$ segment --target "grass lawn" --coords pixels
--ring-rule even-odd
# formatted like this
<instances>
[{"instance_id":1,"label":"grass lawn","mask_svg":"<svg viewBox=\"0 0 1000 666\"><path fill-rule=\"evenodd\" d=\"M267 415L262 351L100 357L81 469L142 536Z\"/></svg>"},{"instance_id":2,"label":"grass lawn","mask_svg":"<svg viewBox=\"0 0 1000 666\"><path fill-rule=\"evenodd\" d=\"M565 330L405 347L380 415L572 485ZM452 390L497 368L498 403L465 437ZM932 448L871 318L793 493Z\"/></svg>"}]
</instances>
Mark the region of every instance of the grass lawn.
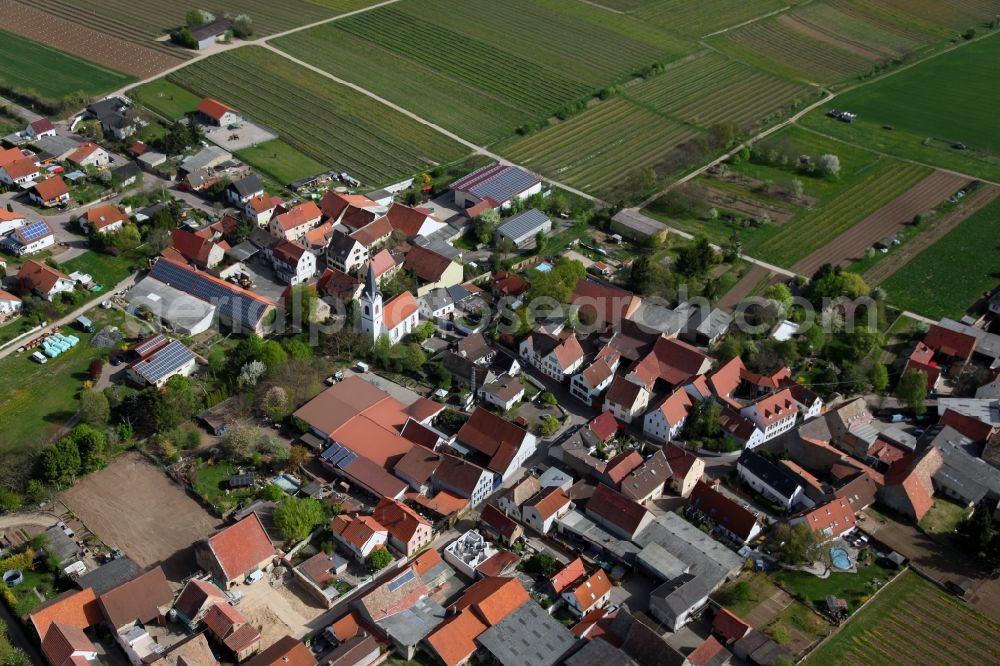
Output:
<instances>
[{"instance_id":1,"label":"grass lawn","mask_svg":"<svg viewBox=\"0 0 1000 666\"><path fill-rule=\"evenodd\" d=\"M217 508L222 514L245 499L254 496L257 489L245 489L228 491L228 478L238 472L238 467L228 462L207 462L200 465L190 476L190 480L196 493L204 500Z\"/></svg>"},{"instance_id":2,"label":"grass lawn","mask_svg":"<svg viewBox=\"0 0 1000 666\"><path fill-rule=\"evenodd\" d=\"M903 573L881 591L873 601L849 619L839 632L806 660L806 665L847 664L892 664L937 663L962 664L994 663L1000 650L1000 623L981 615L914 573L908 571Z\"/></svg>"},{"instance_id":3,"label":"grass lawn","mask_svg":"<svg viewBox=\"0 0 1000 666\"><path fill-rule=\"evenodd\" d=\"M892 302L899 307L936 319L947 317L959 319L973 303L1000 282L1000 245L997 234L997 221L1000 217L1000 198L967 219L892 275L881 285L888 293Z\"/></svg>"},{"instance_id":4,"label":"grass lawn","mask_svg":"<svg viewBox=\"0 0 1000 666\"><path fill-rule=\"evenodd\" d=\"M0 29L0 59L5 63L0 72L0 82L11 88L32 93L40 97L57 102L67 95L80 92L90 96L97 95L124 86L134 78L26 39Z\"/></svg>"},{"instance_id":5,"label":"grass lawn","mask_svg":"<svg viewBox=\"0 0 1000 666\"><path fill-rule=\"evenodd\" d=\"M833 572L826 580L805 572L780 570L774 574L775 579L786 589L817 608L822 608L827 595L832 594L845 600L852 613L877 590L871 583L873 579L879 579L884 583L896 573L873 564L858 569L858 573Z\"/></svg>"},{"instance_id":6,"label":"grass lawn","mask_svg":"<svg viewBox=\"0 0 1000 666\"><path fill-rule=\"evenodd\" d=\"M56 596L55 584L56 580L54 575L46 571L23 570L24 582L11 589L17 601L16 611L20 616L31 612L42 603L34 591L36 588L47 600Z\"/></svg>"},{"instance_id":7,"label":"grass lawn","mask_svg":"<svg viewBox=\"0 0 1000 666\"><path fill-rule=\"evenodd\" d=\"M931 508L920 522L918 527L933 535L952 535L957 527L969 515L969 509L945 498L935 497Z\"/></svg>"},{"instance_id":8,"label":"grass lawn","mask_svg":"<svg viewBox=\"0 0 1000 666\"><path fill-rule=\"evenodd\" d=\"M995 121L995 110L1000 103L1000 87L985 84L980 74L1000 59L1000 38L994 35L927 61L906 70L839 95L834 104L821 107L804 119L804 124L862 146L991 178L997 178L1000 173L1000 126ZM858 120L849 125L823 116L833 106L858 113ZM968 145L968 150L955 150L951 145L960 142Z\"/></svg>"},{"instance_id":9,"label":"grass lawn","mask_svg":"<svg viewBox=\"0 0 1000 666\"><path fill-rule=\"evenodd\" d=\"M330 168L300 152L280 139L275 139L237 152L235 155L252 166L270 176L281 184L285 185L300 179L318 174Z\"/></svg>"},{"instance_id":10,"label":"grass lawn","mask_svg":"<svg viewBox=\"0 0 1000 666\"><path fill-rule=\"evenodd\" d=\"M89 378L87 371L91 360L102 356L102 350L89 346L92 334L81 331L78 327L66 327L62 329L80 338L80 343L61 355L42 365L30 360L29 354L13 354L0 360L0 375L4 378L7 389L0 394L0 456L22 457L32 455L49 442L78 408L78 395L84 381ZM125 316L119 311L96 308L87 313L99 331L106 324L122 325Z\"/></svg>"},{"instance_id":11,"label":"grass lawn","mask_svg":"<svg viewBox=\"0 0 1000 666\"><path fill-rule=\"evenodd\" d=\"M102 285L103 289L100 293L115 286L141 265L141 259L132 254L124 254L117 257L107 254L94 251L88 251L81 255L65 262L59 266L66 273L78 271L91 275L96 283Z\"/></svg>"},{"instance_id":12,"label":"grass lawn","mask_svg":"<svg viewBox=\"0 0 1000 666\"><path fill-rule=\"evenodd\" d=\"M165 79L159 79L141 86L130 91L128 95L138 103L169 120L179 119L189 112L195 111L198 104L202 98L179 86Z\"/></svg>"},{"instance_id":13,"label":"grass lawn","mask_svg":"<svg viewBox=\"0 0 1000 666\"><path fill-rule=\"evenodd\" d=\"M723 587L714 597L717 602L738 616L743 617L749 613L772 594L776 591L775 587L764 574L754 573L740 578Z\"/></svg>"}]
</instances>

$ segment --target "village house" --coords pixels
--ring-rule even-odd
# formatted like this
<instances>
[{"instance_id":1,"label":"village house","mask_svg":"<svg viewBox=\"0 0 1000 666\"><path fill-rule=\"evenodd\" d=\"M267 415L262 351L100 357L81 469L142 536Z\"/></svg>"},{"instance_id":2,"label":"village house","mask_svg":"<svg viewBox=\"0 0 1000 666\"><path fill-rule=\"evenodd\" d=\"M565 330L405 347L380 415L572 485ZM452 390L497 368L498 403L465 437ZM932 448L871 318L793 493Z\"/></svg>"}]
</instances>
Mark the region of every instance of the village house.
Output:
<instances>
[{"instance_id":1,"label":"village house","mask_svg":"<svg viewBox=\"0 0 1000 666\"><path fill-rule=\"evenodd\" d=\"M231 107L223 103L211 98L203 98L197 106L199 118L206 124L218 127L227 127L234 124L239 124L242 120L238 111Z\"/></svg>"},{"instance_id":2,"label":"village house","mask_svg":"<svg viewBox=\"0 0 1000 666\"><path fill-rule=\"evenodd\" d=\"M434 217L430 210L422 208L414 208L398 203L391 203L385 215L394 230L402 233L409 239L423 237L425 238L441 230L447 225Z\"/></svg>"},{"instance_id":3,"label":"village house","mask_svg":"<svg viewBox=\"0 0 1000 666\"><path fill-rule=\"evenodd\" d=\"M235 582L242 582L248 575L271 566L276 554L275 550L256 513L252 513L240 521L223 529L212 536L197 543L195 547L195 554L198 565L210 573L221 589L228 590Z\"/></svg>"},{"instance_id":4,"label":"village house","mask_svg":"<svg viewBox=\"0 0 1000 666\"><path fill-rule=\"evenodd\" d=\"M434 490L445 490L461 498L469 500L469 504L474 507L487 499L489 495L494 489L494 474L490 471L461 458L446 454L442 454L440 463L433 471L431 478L431 485Z\"/></svg>"},{"instance_id":5,"label":"village house","mask_svg":"<svg viewBox=\"0 0 1000 666\"><path fill-rule=\"evenodd\" d=\"M56 621L50 624L41 641L41 650L51 666L99 666L98 653L96 647L86 635L81 627Z\"/></svg>"},{"instance_id":6,"label":"village house","mask_svg":"<svg viewBox=\"0 0 1000 666\"><path fill-rule=\"evenodd\" d=\"M742 505L719 492L703 481L698 481L695 485L685 510L687 515L699 522L708 522L717 533L722 533L728 540L741 547L755 539L764 531L756 515Z\"/></svg>"},{"instance_id":7,"label":"village house","mask_svg":"<svg viewBox=\"0 0 1000 666\"><path fill-rule=\"evenodd\" d=\"M124 213L116 206L112 204L101 204L85 211L79 218L79 223L86 234L95 233L104 234L120 232L128 220Z\"/></svg>"},{"instance_id":8,"label":"village house","mask_svg":"<svg viewBox=\"0 0 1000 666\"><path fill-rule=\"evenodd\" d=\"M209 581L196 578L191 578L184 586L174 603L174 610L179 621L184 623L190 631L196 631L200 626L205 616L215 604L228 602L228 598L225 593Z\"/></svg>"},{"instance_id":9,"label":"village house","mask_svg":"<svg viewBox=\"0 0 1000 666\"><path fill-rule=\"evenodd\" d=\"M225 258L225 247L210 239L181 228L173 228L171 232L171 247L175 250L186 260L200 269L210 269L219 265Z\"/></svg>"},{"instance_id":10,"label":"village house","mask_svg":"<svg viewBox=\"0 0 1000 666\"><path fill-rule=\"evenodd\" d=\"M485 462L485 467L497 475L494 485L499 486L502 481L506 481L536 450L536 437L523 428L496 415L481 407L476 407L468 421L459 430L451 447L474 460L479 459Z\"/></svg>"},{"instance_id":11,"label":"village house","mask_svg":"<svg viewBox=\"0 0 1000 666\"><path fill-rule=\"evenodd\" d=\"M520 343L519 355L550 378L560 382L566 382L582 365L585 357L584 352L573 330L561 325L551 331L547 330L541 325Z\"/></svg>"},{"instance_id":12,"label":"village house","mask_svg":"<svg viewBox=\"0 0 1000 666\"><path fill-rule=\"evenodd\" d=\"M42 117L28 124L25 130L26 134L33 139L39 139L50 136L56 136L56 129L53 123L47 118Z\"/></svg>"},{"instance_id":13,"label":"village house","mask_svg":"<svg viewBox=\"0 0 1000 666\"><path fill-rule=\"evenodd\" d=\"M366 558L377 548L384 548L388 540L388 530L371 516L353 516L342 514L334 518L330 527L331 534L338 543L345 548L357 561L362 561Z\"/></svg>"},{"instance_id":14,"label":"village house","mask_svg":"<svg viewBox=\"0 0 1000 666\"><path fill-rule=\"evenodd\" d=\"M45 207L54 207L65 203L69 201L70 197L69 191L63 179L59 176L52 176L41 181L37 181L29 188L28 193L29 199L36 204Z\"/></svg>"},{"instance_id":15,"label":"village house","mask_svg":"<svg viewBox=\"0 0 1000 666\"><path fill-rule=\"evenodd\" d=\"M298 241L305 236L308 231L319 224L321 217L321 211L313 201L308 201L297 205L288 211L274 216L269 223L269 229L272 236L279 239L294 241Z\"/></svg>"},{"instance_id":16,"label":"village house","mask_svg":"<svg viewBox=\"0 0 1000 666\"><path fill-rule=\"evenodd\" d=\"M764 443L791 429L795 424L798 413L798 403L793 399L791 391L786 388L763 398L752 404L747 406L740 410L741 415L751 420L764 434L763 439Z\"/></svg>"},{"instance_id":17,"label":"village house","mask_svg":"<svg viewBox=\"0 0 1000 666\"><path fill-rule=\"evenodd\" d=\"M490 377L476 389L477 396L484 402L505 411L510 410L524 398L525 390L520 381L505 374L497 377Z\"/></svg>"},{"instance_id":18,"label":"village house","mask_svg":"<svg viewBox=\"0 0 1000 666\"><path fill-rule=\"evenodd\" d=\"M55 234L49 223L45 220L38 220L17 228L4 237L2 244L9 252L17 256L22 256L39 252L55 244Z\"/></svg>"},{"instance_id":19,"label":"village house","mask_svg":"<svg viewBox=\"0 0 1000 666\"><path fill-rule=\"evenodd\" d=\"M360 241L341 231L334 229L330 241L326 249L326 266L349 274L359 271L368 259L367 249Z\"/></svg>"},{"instance_id":20,"label":"village house","mask_svg":"<svg viewBox=\"0 0 1000 666\"><path fill-rule=\"evenodd\" d=\"M417 278L417 296L421 298L437 288L447 288L460 284L463 280L463 269L462 265L441 254L420 246L414 246L407 252L403 265L403 269L412 273Z\"/></svg>"},{"instance_id":21,"label":"village house","mask_svg":"<svg viewBox=\"0 0 1000 666\"><path fill-rule=\"evenodd\" d=\"M286 635L245 662L246 666L316 666L318 662L304 643L293 636Z\"/></svg>"},{"instance_id":22,"label":"village house","mask_svg":"<svg viewBox=\"0 0 1000 666\"><path fill-rule=\"evenodd\" d=\"M586 368L572 377L570 384L570 394L595 409L599 409L601 405L601 395L610 385L620 362L621 356L619 352L609 347L605 347L597 353L593 362Z\"/></svg>"},{"instance_id":23,"label":"village house","mask_svg":"<svg viewBox=\"0 0 1000 666\"><path fill-rule=\"evenodd\" d=\"M265 194L265 189L257 174L251 172L245 176L231 182L226 188L224 194L225 200L234 206L239 207L244 205L253 198Z\"/></svg>"},{"instance_id":24,"label":"village house","mask_svg":"<svg viewBox=\"0 0 1000 666\"><path fill-rule=\"evenodd\" d=\"M496 240L507 239L513 247L520 249L534 244L538 234L547 235L552 229L552 222L543 212L537 209L528 209L505 220L496 230Z\"/></svg>"},{"instance_id":25,"label":"village house","mask_svg":"<svg viewBox=\"0 0 1000 666\"><path fill-rule=\"evenodd\" d=\"M30 186L39 176L40 172L37 164L32 158L23 156L17 149L13 148L9 150L17 154L16 158L3 162L4 154L0 151L0 183L17 186L23 188Z\"/></svg>"},{"instance_id":26,"label":"village house","mask_svg":"<svg viewBox=\"0 0 1000 666\"><path fill-rule=\"evenodd\" d=\"M540 180L519 167L494 163L478 169L451 184L450 188L454 194L454 202L459 209L466 209L466 214L471 218L475 218L487 209L508 209L514 200L522 200L541 192L542 184Z\"/></svg>"},{"instance_id":27,"label":"village house","mask_svg":"<svg viewBox=\"0 0 1000 666\"><path fill-rule=\"evenodd\" d=\"M99 145L89 141L83 143L80 147L66 158L67 161L81 168L89 167L99 169L103 168L111 164L111 157L109 153Z\"/></svg>"},{"instance_id":28,"label":"village house","mask_svg":"<svg viewBox=\"0 0 1000 666\"><path fill-rule=\"evenodd\" d=\"M429 522L403 503L389 498L382 498L376 506L371 516L388 531L389 545L407 557L414 555L432 539L432 528Z\"/></svg>"},{"instance_id":29,"label":"village house","mask_svg":"<svg viewBox=\"0 0 1000 666\"><path fill-rule=\"evenodd\" d=\"M363 244L370 256L372 255L388 241L393 231L392 227L387 218L383 217L377 218L370 223L360 228L350 232L350 236Z\"/></svg>"},{"instance_id":30,"label":"village house","mask_svg":"<svg viewBox=\"0 0 1000 666\"><path fill-rule=\"evenodd\" d=\"M19 312L22 307L22 302L20 298L0 288L0 321L4 320L11 315Z\"/></svg>"},{"instance_id":31,"label":"village house","mask_svg":"<svg viewBox=\"0 0 1000 666\"><path fill-rule=\"evenodd\" d=\"M612 586L603 569L598 568L593 574L580 578L565 591L561 595L568 609L579 618L596 609L604 607L609 602Z\"/></svg>"},{"instance_id":32,"label":"village house","mask_svg":"<svg viewBox=\"0 0 1000 666\"><path fill-rule=\"evenodd\" d=\"M303 284L308 281L316 274L316 258L314 254L298 243L281 239L272 249L271 261L277 278L286 284L293 285Z\"/></svg>"},{"instance_id":33,"label":"village house","mask_svg":"<svg viewBox=\"0 0 1000 666\"><path fill-rule=\"evenodd\" d=\"M663 447L664 454L671 471L671 476L669 480L669 487L675 493L685 498L689 497L697 482L703 478L705 471L705 461L693 452L671 443L667 443Z\"/></svg>"},{"instance_id":34,"label":"village house","mask_svg":"<svg viewBox=\"0 0 1000 666\"><path fill-rule=\"evenodd\" d=\"M653 520L653 515L640 504L628 498L606 485L598 484L585 509L586 515L599 524L606 528L612 533L623 539L633 539Z\"/></svg>"},{"instance_id":35,"label":"village house","mask_svg":"<svg viewBox=\"0 0 1000 666\"><path fill-rule=\"evenodd\" d=\"M854 528L856 523L855 512L848 500L841 498L823 502L790 517L788 522L793 525L802 523L808 525L821 541L837 537Z\"/></svg>"},{"instance_id":36,"label":"village house","mask_svg":"<svg viewBox=\"0 0 1000 666\"><path fill-rule=\"evenodd\" d=\"M557 487L550 487L543 490L534 497L525 502L521 507L522 522L539 533L544 535L548 533L557 519L564 515L574 508L570 499L563 490Z\"/></svg>"},{"instance_id":37,"label":"village house","mask_svg":"<svg viewBox=\"0 0 1000 666\"><path fill-rule=\"evenodd\" d=\"M665 484L671 477L672 472L664 454L661 449L654 453L640 465L623 478L619 485L621 493L626 497L642 504L657 499L662 496Z\"/></svg>"},{"instance_id":38,"label":"village house","mask_svg":"<svg viewBox=\"0 0 1000 666\"><path fill-rule=\"evenodd\" d=\"M266 226L271 220L276 210L277 206L273 199L266 193L261 193L250 198L244 203L241 209L244 218L256 225L262 227Z\"/></svg>"},{"instance_id":39,"label":"village house","mask_svg":"<svg viewBox=\"0 0 1000 666\"><path fill-rule=\"evenodd\" d=\"M347 570L348 561L339 555L335 554L330 554L320 551L297 566L293 570L293 575L306 591L310 595L326 608L331 608L338 600L340 595L335 586L336 578Z\"/></svg>"},{"instance_id":40,"label":"village house","mask_svg":"<svg viewBox=\"0 0 1000 666\"><path fill-rule=\"evenodd\" d=\"M977 339L960 331L953 330L938 324L933 324L922 341L918 343L908 359L904 370L922 371L926 374L928 391L933 391L938 388L943 377L958 378L969 362L976 348Z\"/></svg>"},{"instance_id":41,"label":"village house","mask_svg":"<svg viewBox=\"0 0 1000 666\"><path fill-rule=\"evenodd\" d=\"M220 602L211 607L204 618L204 623L211 637L235 657L236 662L242 662L261 649L261 635L253 625L234 607L228 603Z\"/></svg>"},{"instance_id":42,"label":"village house","mask_svg":"<svg viewBox=\"0 0 1000 666\"><path fill-rule=\"evenodd\" d=\"M319 205L326 220L335 224L341 224L354 230L359 229L377 218L386 214L388 210L386 206L374 201L363 195L357 194L345 194L330 190L325 193L320 201Z\"/></svg>"},{"instance_id":43,"label":"village house","mask_svg":"<svg viewBox=\"0 0 1000 666\"><path fill-rule=\"evenodd\" d=\"M645 415L643 423L643 432L649 437L660 442L664 442L674 439L678 436L686 421L688 412L692 405L692 401L685 389L681 387L676 389Z\"/></svg>"},{"instance_id":44,"label":"village house","mask_svg":"<svg viewBox=\"0 0 1000 666\"><path fill-rule=\"evenodd\" d=\"M125 139L135 133L139 127L139 119L135 109L127 103L124 98L112 96L90 104L86 110L88 116L96 118L101 125L102 131L105 135L110 136L120 141Z\"/></svg>"},{"instance_id":45,"label":"village house","mask_svg":"<svg viewBox=\"0 0 1000 666\"><path fill-rule=\"evenodd\" d=\"M134 666L140 666L145 658L162 650L145 628L145 624L161 624L173 602L174 596L161 567L157 567L99 596L98 602L105 624L112 632L116 640Z\"/></svg>"},{"instance_id":46,"label":"village house","mask_svg":"<svg viewBox=\"0 0 1000 666\"><path fill-rule=\"evenodd\" d=\"M61 293L72 291L75 287L75 283L71 278L60 271L41 262L30 260L23 264L17 276L18 282L23 293L34 293L51 302Z\"/></svg>"},{"instance_id":47,"label":"village house","mask_svg":"<svg viewBox=\"0 0 1000 666\"><path fill-rule=\"evenodd\" d=\"M621 375L616 375L613 379L605 396L603 410L610 413L621 422L630 423L636 418L643 414L648 406L650 393L642 384L632 381Z\"/></svg>"},{"instance_id":48,"label":"village house","mask_svg":"<svg viewBox=\"0 0 1000 666\"><path fill-rule=\"evenodd\" d=\"M541 488L538 478L532 475L525 475L498 497L497 504L500 511L518 521L522 520L521 506L528 500L540 492Z\"/></svg>"},{"instance_id":49,"label":"village house","mask_svg":"<svg viewBox=\"0 0 1000 666\"><path fill-rule=\"evenodd\" d=\"M796 476L785 467L771 462L762 456L750 450L745 450L737 461L737 471L739 476L748 486L768 499L778 504L787 511L792 509L795 505L800 503L810 508L814 504L806 495Z\"/></svg>"},{"instance_id":50,"label":"village house","mask_svg":"<svg viewBox=\"0 0 1000 666\"><path fill-rule=\"evenodd\" d=\"M482 510L480 516L480 525L483 530L497 539L506 546L511 547L516 540L523 536L523 528L517 522L506 515L494 505L488 503Z\"/></svg>"}]
</instances>

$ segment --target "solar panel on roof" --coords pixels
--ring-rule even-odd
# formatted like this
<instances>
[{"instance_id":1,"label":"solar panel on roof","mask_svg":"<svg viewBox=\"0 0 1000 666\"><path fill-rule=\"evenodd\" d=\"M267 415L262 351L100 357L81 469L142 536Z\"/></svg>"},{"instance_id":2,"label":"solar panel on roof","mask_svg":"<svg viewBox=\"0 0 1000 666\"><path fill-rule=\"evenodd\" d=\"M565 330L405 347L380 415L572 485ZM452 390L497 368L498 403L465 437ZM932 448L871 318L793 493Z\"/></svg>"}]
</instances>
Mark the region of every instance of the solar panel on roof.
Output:
<instances>
[{"instance_id":1,"label":"solar panel on roof","mask_svg":"<svg viewBox=\"0 0 1000 666\"><path fill-rule=\"evenodd\" d=\"M134 366L134 370L148 382L154 384L184 365L194 358L193 354L181 342L174 340L150 358L139 362Z\"/></svg>"},{"instance_id":2,"label":"solar panel on roof","mask_svg":"<svg viewBox=\"0 0 1000 666\"><path fill-rule=\"evenodd\" d=\"M255 328L265 312L267 306L242 290L228 287L215 281L204 275L169 261L163 260L156 262L149 276L170 286L216 306L220 314L234 321Z\"/></svg>"},{"instance_id":3,"label":"solar panel on roof","mask_svg":"<svg viewBox=\"0 0 1000 666\"><path fill-rule=\"evenodd\" d=\"M414 579L414 570L411 568L402 575L387 584L388 592L394 592L403 585Z\"/></svg>"},{"instance_id":4,"label":"solar panel on roof","mask_svg":"<svg viewBox=\"0 0 1000 666\"><path fill-rule=\"evenodd\" d=\"M165 338L163 335L158 334L142 342L135 347L134 350L137 354L143 355L152 349L158 346L164 342Z\"/></svg>"},{"instance_id":5,"label":"solar panel on roof","mask_svg":"<svg viewBox=\"0 0 1000 666\"><path fill-rule=\"evenodd\" d=\"M339 444L334 443L321 454L321 458L328 461L332 460L336 455L344 450L342 446Z\"/></svg>"},{"instance_id":6,"label":"solar panel on roof","mask_svg":"<svg viewBox=\"0 0 1000 666\"><path fill-rule=\"evenodd\" d=\"M344 469L358 457L354 452L348 452L348 455L335 464L342 469Z\"/></svg>"},{"instance_id":7,"label":"solar panel on roof","mask_svg":"<svg viewBox=\"0 0 1000 666\"><path fill-rule=\"evenodd\" d=\"M236 474L231 476L228 483L230 487L235 488L252 486L255 482L255 473L244 473L242 474Z\"/></svg>"},{"instance_id":8,"label":"solar panel on roof","mask_svg":"<svg viewBox=\"0 0 1000 666\"><path fill-rule=\"evenodd\" d=\"M490 198L497 202L504 202L532 186L538 179L517 167L509 167L469 189L470 193L481 199Z\"/></svg>"},{"instance_id":9,"label":"solar panel on roof","mask_svg":"<svg viewBox=\"0 0 1000 666\"><path fill-rule=\"evenodd\" d=\"M20 229L20 234L27 242L31 242L52 233L52 231L46 221L39 221L26 225Z\"/></svg>"}]
</instances>

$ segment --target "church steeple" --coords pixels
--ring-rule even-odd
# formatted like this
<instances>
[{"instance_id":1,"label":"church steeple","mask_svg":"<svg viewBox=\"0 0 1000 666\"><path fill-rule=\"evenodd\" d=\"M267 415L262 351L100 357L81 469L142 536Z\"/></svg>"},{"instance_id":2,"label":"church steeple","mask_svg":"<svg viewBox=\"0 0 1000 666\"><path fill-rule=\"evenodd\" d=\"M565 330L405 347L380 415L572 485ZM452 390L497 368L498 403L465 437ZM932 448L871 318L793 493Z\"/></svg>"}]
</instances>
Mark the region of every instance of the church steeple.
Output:
<instances>
[{"instance_id":1,"label":"church steeple","mask_svg":"<svg viewBox=\"0 0 1000 666\"><path fill-rule=\"evenodd\" d=\"M368 271L366 279L366 283L365 294L369 300L375 301L375 297L378 293L378 286L374 271L373 263L369 262L368 267Z\"/></svg>"},{"instance_id":2,"label":"church steeple","mask_svg":"<svg viewBox=\"0 0 1000 666\"><path fill-rule=\"evenodd\" d=\"M382 296L378 288L373 266L369 262L365 288L359 299L361 307L360 318L361 331L369 335L373 345L383 332Z\"/></svg>"}]
</instances>

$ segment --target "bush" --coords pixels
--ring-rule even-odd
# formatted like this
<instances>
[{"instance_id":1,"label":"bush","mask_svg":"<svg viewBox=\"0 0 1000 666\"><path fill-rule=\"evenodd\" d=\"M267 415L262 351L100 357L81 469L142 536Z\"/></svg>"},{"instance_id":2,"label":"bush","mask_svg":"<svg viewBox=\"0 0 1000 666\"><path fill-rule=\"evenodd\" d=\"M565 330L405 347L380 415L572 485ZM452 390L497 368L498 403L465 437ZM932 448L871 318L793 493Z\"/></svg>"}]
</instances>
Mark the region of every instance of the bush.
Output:
<instances>
[{"instance_id":1,"label":"bush","mask_svg":"<svg viewBox=\"0 0 1000 666\"><path fill-rule=\"evenodd\" d=\"M539 400L545 404L553 406L557 404L557 400L556 396L552 393L548 391L543 391L539 396Z\"/></svg>"},{"instance_id":2,"label":"bush","mask_svg":"<svg viewBox=\"0 0 1000 666\"><path fill-rule=\"evenodd\" d=\"M393 558L389 552L384 547L380 547L370 553L368 557L368 562L373 571L379 571L383 569L391 563Z\"/></svg>"}]
</instances>

